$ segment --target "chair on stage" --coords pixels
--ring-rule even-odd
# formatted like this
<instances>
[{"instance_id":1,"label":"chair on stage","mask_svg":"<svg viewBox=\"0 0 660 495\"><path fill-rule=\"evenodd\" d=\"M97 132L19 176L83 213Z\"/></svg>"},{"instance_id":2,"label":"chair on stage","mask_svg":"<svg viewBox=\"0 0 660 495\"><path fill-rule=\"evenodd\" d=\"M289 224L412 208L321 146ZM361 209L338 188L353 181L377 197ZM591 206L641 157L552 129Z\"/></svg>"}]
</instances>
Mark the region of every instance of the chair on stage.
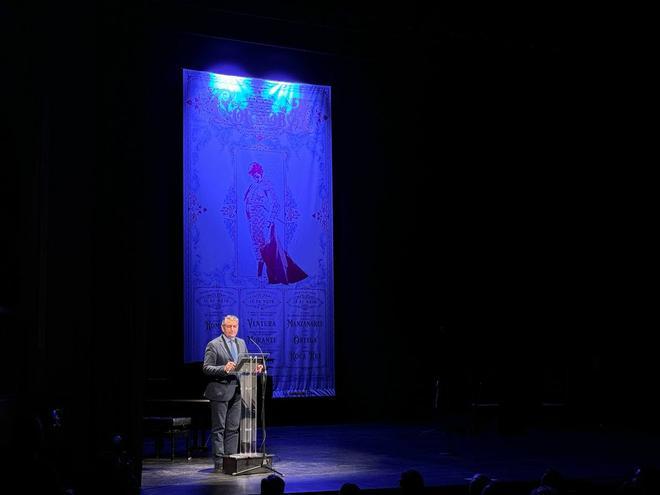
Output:
<instances>
[{"instance_id":1,"label":"chair on stage","mask_svg":"<svg viewBox=\"0 0 660 495\"><path fill-rule=\"evenodd\" d=\"M149 416L143 418L144 433L145 437L153 437L155 440L155 456L160 460L164 437L168 437L170 444L170 460L173 461L176 449L176 438L180 435L184 436L186 445L186 459L191 460L190 437L190 429L192 421L192 417L158 416Z\"/></svg>"}]
</instances>

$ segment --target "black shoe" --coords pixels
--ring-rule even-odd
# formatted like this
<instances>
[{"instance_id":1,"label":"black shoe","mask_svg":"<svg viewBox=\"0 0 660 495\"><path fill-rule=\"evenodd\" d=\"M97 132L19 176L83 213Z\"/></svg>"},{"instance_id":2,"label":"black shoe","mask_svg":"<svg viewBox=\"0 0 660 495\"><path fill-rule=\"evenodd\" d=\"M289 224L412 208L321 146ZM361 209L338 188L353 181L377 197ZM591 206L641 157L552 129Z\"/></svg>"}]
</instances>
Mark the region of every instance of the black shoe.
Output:
<instances>
[{"instance_id":1,"label":"black shoe","mask_svg":"<svg viewBox=\"0 0 660 495\"><path fill-rule=\"evenodd\" d=\"M214 472L222 472L223 470L223 460L221 459L216 459L214 463Z\"/></svg>"}]
</instances>

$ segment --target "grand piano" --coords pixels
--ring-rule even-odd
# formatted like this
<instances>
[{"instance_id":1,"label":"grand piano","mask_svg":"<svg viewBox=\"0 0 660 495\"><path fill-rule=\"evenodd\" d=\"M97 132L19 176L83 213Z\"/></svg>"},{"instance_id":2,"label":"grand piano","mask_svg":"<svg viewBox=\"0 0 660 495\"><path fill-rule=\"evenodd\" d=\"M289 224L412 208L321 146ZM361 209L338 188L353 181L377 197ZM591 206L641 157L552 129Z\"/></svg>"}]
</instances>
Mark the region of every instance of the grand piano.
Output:
<instances>
[{"instance_id":1,"label":"grand piano","mask_svg":"<svg viewBox=\"0 0 660 495\"><path fill-rule=\"evenodd\" d=\"M164 436L169 436L170 446L176 441L176 433L187 434L188 456L204 457L210 454L210 444L211 416L209 400L203 397L203 393L209 378L201 374L201 364L197 366L186 366L176 378L151 378L147 380L144 404L144 427L145 439L156 438L156 456L160 457L159 449L162 445ZM267 379L266 394L266 410L269 411L269 403L272 397L272 379L269 375ZM175 448L170 448L170 458L174 458ZM258 394L262 393L259 386Z\"/></svg>"}]
</instances>

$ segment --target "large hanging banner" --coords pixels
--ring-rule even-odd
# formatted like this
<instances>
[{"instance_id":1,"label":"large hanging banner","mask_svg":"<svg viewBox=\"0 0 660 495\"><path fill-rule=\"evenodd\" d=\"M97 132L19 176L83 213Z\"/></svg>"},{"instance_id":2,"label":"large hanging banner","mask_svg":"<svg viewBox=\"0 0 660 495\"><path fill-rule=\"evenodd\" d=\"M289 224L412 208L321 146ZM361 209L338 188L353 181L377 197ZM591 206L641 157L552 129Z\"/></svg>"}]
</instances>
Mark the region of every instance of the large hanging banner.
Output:
<instances>
[{"instance_id":1,"label":"large hanging banner","mask_svg":"<svg viewBox=\"0 0 660 495\"><path fill-rule=\"evenodd\" d=\"M334 362L331 115L331 87L232 76L183 69L184 189L184 358L186 362L202 362L206 343L219 335L222 318L227 314L239 315L239 336L245 339L250 350L270 353L269 372L273 379L273 397L335 396Z\"/></svg>"}]
</instances>

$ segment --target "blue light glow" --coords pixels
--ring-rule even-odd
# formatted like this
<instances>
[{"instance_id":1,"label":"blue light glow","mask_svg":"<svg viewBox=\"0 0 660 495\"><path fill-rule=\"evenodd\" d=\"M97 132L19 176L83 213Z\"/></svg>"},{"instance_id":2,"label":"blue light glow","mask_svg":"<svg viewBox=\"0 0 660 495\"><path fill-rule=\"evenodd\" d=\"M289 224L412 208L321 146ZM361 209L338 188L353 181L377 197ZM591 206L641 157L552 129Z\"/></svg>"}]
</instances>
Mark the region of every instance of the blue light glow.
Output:
<instances>
[{"instance_id":1,"label":"blue light glow","mask_svg":"<svg viewBox=\"0 0 660 495\"><path fill-rule=\"evenodd\" d=\"M253 96L252 80L248 78L218 74L210 74L209 87L218 100L218 105L226 111L231 112L247 108L249 99Z\"/></svg>"},{"instance_id":2,"label":"blue light glow","mask_svg":"<svg viewBox=\"0 0 660 495\"><path fill-rule=\"evenodd\" d=\"M298 107L300 103L300 84L271 81L264 81L264 87L262 93L262 97L268 100L272 100L272 111L275 115L281 112L289 113L293 109Z\"/></svg>"}]
</instances>

